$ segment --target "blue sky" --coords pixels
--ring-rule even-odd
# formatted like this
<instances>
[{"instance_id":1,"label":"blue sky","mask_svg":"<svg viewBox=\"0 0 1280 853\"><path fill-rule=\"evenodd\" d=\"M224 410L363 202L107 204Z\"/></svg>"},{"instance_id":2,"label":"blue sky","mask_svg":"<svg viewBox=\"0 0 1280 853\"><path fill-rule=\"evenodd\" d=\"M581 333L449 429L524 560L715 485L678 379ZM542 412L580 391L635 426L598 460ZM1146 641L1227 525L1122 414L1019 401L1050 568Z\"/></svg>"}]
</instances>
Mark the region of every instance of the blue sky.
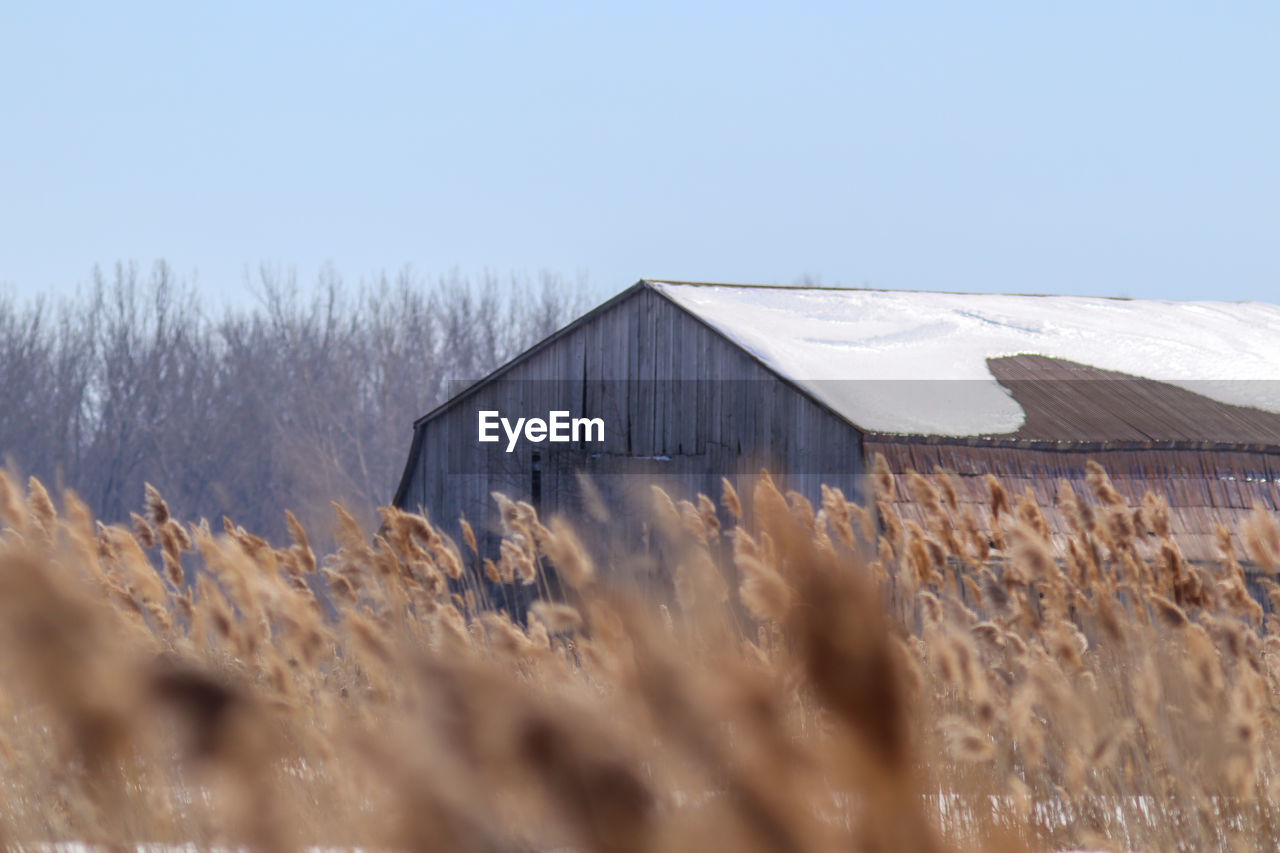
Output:
<instances>
[{"instance_id":1,"label":"blue sky","mask_svg":"<svg viewBox=\"0 0 1280 853\"><path fill-rule=\"evenodd\" d=\"M0 21L0 294L69 293L99 264L164 258L213 297L242 300L242 273L264 262L295 269L305 284L328 262L351 281L408 264L422 273L549 270L588 277L601 298L642 277L789 283L807 274L825 283L894 288L1078 293L1176 298L1280 300L1280 8L1269 4L1113 3L960 3L706 4L228 3L213 4L6 4Z\"/></svg>"}]
</instances>

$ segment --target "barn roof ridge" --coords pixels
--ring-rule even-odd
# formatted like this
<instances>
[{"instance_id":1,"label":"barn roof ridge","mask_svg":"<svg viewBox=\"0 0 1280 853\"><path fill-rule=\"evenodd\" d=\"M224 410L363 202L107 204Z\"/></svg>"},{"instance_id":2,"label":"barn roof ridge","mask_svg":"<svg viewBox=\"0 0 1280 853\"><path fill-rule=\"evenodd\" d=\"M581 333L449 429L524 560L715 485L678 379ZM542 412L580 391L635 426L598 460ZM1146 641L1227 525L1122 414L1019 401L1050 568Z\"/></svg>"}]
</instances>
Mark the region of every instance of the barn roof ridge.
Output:
<instances>
[{"instance_id":1,"label":"barn roof ridge","mask_svg":"<svg viewBox=\"0 0 1280 853\"><path fill-rule=\"evenodd\" d=\"M699 281L659 278L644 278L643 282L652 285L672 285L692 287L776 290L904 294L933 294L953 296L996 297L1016 297L1052 299L1096 299L1120 302L1166 302L1194 304L1268 305L1272 303L1254 299L1232 300L1181 300L1117 295L1006 291L970 291L920 288L905 288L841 285L726 282Z\"/></svg>"}]
</instances>

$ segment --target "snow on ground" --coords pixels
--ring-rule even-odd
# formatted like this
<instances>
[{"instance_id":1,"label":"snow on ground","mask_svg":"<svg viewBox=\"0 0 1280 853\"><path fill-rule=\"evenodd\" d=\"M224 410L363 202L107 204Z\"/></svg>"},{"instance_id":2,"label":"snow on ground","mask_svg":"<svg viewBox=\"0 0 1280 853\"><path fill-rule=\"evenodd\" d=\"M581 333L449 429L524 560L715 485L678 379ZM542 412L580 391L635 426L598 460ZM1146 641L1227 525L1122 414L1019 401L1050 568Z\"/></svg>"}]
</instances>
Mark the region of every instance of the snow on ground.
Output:
<instances>
[{"instance_id":1,"label":"snow on ground","mask_svg":"<svg viewBox=\"0 0 1280 853\"><path fill-rule=\"evenodd\" d=\"M1187 302L1077 297L723 286L652 282L656 288L748 350L778 372L798 382L853 423L868 431L963 436L1014 432L1024 421L1020 406L989 372L986 358L1029 353L1059 358L1174 384L1223 402L1280 412L1280 306L1254 302Z\"/></svg>"}]
</instances>

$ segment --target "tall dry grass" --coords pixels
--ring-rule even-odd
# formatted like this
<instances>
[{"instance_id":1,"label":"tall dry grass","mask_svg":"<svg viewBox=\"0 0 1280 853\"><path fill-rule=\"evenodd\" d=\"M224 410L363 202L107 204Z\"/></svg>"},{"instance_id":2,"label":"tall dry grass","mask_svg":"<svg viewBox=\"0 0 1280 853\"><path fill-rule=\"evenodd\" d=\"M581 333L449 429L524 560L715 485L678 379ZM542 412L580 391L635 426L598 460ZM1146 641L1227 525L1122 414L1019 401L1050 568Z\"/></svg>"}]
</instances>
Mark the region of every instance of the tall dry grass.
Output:
<instances>
[{"instance_id":1,"label":"tall dry grass","mask_svg":"<svg viewBox=\"0 0 1280 853\"><path fill-rule=\"evenodd\" d=\"M1166 504L1156 495L1131 508L1095 467L1085 496L1059 489L1071 536L1055 541L1038 507L989 479L990 502L981 513L961 503L947 474L896 476L878 465L867 508L828 488L819 507L761 477L743 497L727 481L720 499L677 500L653 490L654 535L673 582L665 584L595 562L569 524L497 495L505 539L497 559L483 560L468 524L458 544L425 518L388 508L376 534L335 506L336 553L316 555L304 526L288 515L292 543L274 546L233 524L181 523L153 488L129 527L96 523L81 500L0 475L0 841L248 845L272 850L311 845L447 850L1019 851L1089 847L1122 850L1274 850L1279 833L1276 719L1280 632L1251 595L1242 559L1271 572L1280 566L1280 524L1260 509L1241 531L1219 530L1220 563L1190 566L1180 555ZM543 593L522 625L503 613L504 593L525 586ZM926 524L894 516L891 495L906 493L925 510Z\"/></svg>"}]
</instances>

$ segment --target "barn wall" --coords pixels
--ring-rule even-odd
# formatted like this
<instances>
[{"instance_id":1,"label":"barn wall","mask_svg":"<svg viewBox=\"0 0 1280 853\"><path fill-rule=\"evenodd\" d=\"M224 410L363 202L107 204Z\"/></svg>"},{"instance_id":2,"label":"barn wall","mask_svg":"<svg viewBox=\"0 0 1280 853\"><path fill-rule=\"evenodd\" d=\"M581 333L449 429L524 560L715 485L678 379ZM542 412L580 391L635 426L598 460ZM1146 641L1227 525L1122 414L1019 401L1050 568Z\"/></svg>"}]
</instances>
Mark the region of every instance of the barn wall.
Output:
<instances>
[{"instance_id":1,"label":"barn wall","mask_svg":"<svg viewBox=\"0 0 1280 853\"><path fill-rule=\"evenodd\" d=\"M1187 560L1215 563L1219 557L1214 530L1220 523L1235 535L1255 504L1273 512L1280 508L1280 450L1213 449L1105 448L1053 450L869 439L865 442L868 455L882 454L895 474L913 471L928 474L939 468L952 472L962 502L973 505L982 524L988 524L986 473L997 475L1014 500L1030 489L1044 514L1060 549L1069 525L1058 509L1058 495L1064 481L1078 497L1092 504L1098 503L1086 481L1086 462L1092 459L1104 467L1116 488L1132 507L1139 507L1147 490L1167 498L1175 541ZM895 508L903 518L924 522L924 509L910 501L905 488L899 487Z\"/></svg>"},{"instance_id":2,"label":"barn wall","mask_svg":"<svg viewBox=\"0 0 1280 853\"><path fill-rule=\"evenodd\" d=\"M595 526L630 538L624 547L634 547L642 514L627 510L632 493L648 496L648 483L659 482L680 498L703 492L718 500L722 475L751 474L767 466L784 484L818 501L821 482L831 483L854 495L863 463L859 433L755 361L752 357L651 289L644 286L514 364L499 378L456 400L419 426L418 450L399 502L408 509L422 508L454 534L458 515L464 515L482 532L496 533L498 520L490 492L497 489L516 499L531 500L535 451L540 456L541 514L562 513L581 518L584 510L577 474L589 474L615 516L612 524ZM512 415L545 416L552 408L605 419L607 431L603 446L521 442L513 453L505 453L505 442L481 445L477 440L477 412L488 408Z\"/></svg>"}]
</instances>

